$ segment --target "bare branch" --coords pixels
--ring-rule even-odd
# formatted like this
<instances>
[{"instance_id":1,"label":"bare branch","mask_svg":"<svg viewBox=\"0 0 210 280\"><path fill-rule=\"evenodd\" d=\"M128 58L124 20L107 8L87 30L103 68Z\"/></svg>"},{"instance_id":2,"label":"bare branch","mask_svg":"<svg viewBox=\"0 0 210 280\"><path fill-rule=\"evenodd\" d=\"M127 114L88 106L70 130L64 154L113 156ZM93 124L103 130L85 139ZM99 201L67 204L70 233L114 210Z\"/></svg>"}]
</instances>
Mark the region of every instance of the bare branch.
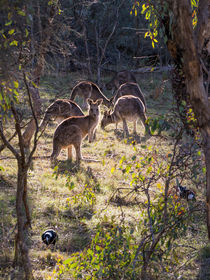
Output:
<instances>
[{"instance_id":1,"label":"bare branch","mask_svg":"<svg viewBox=\"0 0 210 280\"><path fill-rule=\"evenodd\" d=\"M33 155L36 149L38 140L37 136L39 131L39 129L38 120L33 106L31 97L29 87L27 81L26 75L27 74L23 73L24 77L24 81L26 86L27 93L29 100L29 102L32 113L35 123L36 127L34 137L34 142L32 150L29 155L27 163L27 166L29 166L31 162L32 158Z\"/></svg>"},{"instance_id":2,"label":"bare branch","mask_svg":"<svg viewBox=\"0 0 210 280\"><path fill-rule=\"evenodd\" d=\"M12 146L6 138L4 132L2 122L0 119L0 135L3 142L6 147L13 153L17 160L18 161L20 160L20 156L13 146Z\"/></svg>"},{"instance_id":3,"label":"bare branch","mask_svg":"<svg viewBox=\"0 0 210 280\"><path fill-rule=\"evenodd\" d=\"M8 142L10 142L17 134L16 130L13 135L8 139ZM0 146L0 153L3 151L6 146L5 144L4 144Z\"/></svg>"}]
</instances>

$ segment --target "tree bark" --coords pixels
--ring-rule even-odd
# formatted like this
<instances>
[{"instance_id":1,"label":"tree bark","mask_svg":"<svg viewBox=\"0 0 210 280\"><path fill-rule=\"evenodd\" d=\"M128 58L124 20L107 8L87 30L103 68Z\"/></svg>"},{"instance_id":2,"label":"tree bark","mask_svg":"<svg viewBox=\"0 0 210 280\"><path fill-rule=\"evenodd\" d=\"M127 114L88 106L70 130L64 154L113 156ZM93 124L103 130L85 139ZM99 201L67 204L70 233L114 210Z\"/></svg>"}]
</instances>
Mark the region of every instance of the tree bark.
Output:
<instances>
[{"instance_id":1,"label":"tree bark","mask_svg":"<svg viewBox=\"0 0 210 280\"><path fill-rule=\"evenodd\" d=\"M179 75L183 77L184 87L180 88L185 91L185 94L189 96L192 107L198 122L198 126L200 129L203 140L203 149L205 157L206 169L206 190L207 212L207 222L208 236L210 240L210 111L207 92L204 86L202 66L199 55L201 53L204 42L204 38L199 44L197 41L201 35L201 31L197 33L193 31L190 2L187 0L177 1L179 0L169 0L170 8L173 12L172 32L173 36L168 40L168 48L175 62L179 69L183 70L183 74ZM203 19L201 23L202 28L199 29L203 31L202 33L204 37L204 31L203 23L205 20L209 27L210 19L209 15L210 11L208 2L204 0L199 5L203 12ZM178 95L179 88L174 89ZM204 4L205 9L202 8Z\"/></svg>"},{"instance_id":2,"label":"tree bark","mask_svg":"<svg viewBox=\"0 0 210 280\"><path fill-rule=\"evenodd\" d=\"M25 274L25 278L26 280L30 280L34 279L32 271L32 267L30 261L29 255L28 248L25 241L26 240L24 232L25 222L25 215L23 210L24 208L23 201L23 197L25 182L26 179L27 181L27 170L23 165L23 164L20 160L18 163L18 172L17 189L16 204L17 222L18 232L16 238L16 250L20 249L23 267L24 267ZM15 257L18 258L18 252L15 252ZM19 261L16 258L15 262Z\"/></svg>"},{"instance_id":3,"label":"tree bark","mask_svg":"<svg viewBox=\"0 0 210 280\"><path fill-rule=\"evenodd\" d=\"M39 91L40 80L45 64L45 55L47 51L51 36L53 32L53 21L55 14L56 16L56 11L57 10L52 7L52 13L48 20L48 23L44 29L42 29L40 16L39 14L40 34L41 42L40 42L38 51L37 49L36 51L37 55L37 63L31 75L31 78L32 82L30 85L30 91L33 102L33 106L35 115L37 119L39 119L42 111L41 110L41 101ZM32 118L25 130L23 134L24 146L26 150L29 150L31 140L33 136L36 129L36 125L35 120L36 119ZM38 4L38 12L39 10L40 6Z\"/></svg>"}]
</instances>

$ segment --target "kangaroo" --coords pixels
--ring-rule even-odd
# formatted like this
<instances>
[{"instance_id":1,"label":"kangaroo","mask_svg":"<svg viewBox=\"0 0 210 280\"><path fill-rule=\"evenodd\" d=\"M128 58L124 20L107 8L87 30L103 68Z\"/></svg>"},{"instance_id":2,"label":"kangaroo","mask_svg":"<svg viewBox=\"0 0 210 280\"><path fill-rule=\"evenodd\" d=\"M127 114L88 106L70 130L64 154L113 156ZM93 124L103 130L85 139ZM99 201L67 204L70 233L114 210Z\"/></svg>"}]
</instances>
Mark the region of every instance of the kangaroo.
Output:
<instances>
[{"instance_id":1,"label":"kangaroo","mask_svg":"<svg viewBox=\"0 0 210 280\"><path fill-rule=\"evenodd\" d=\"M68 148L68 159L72 159L72 145L74 146L76 153L76 161L78 162L82 159L81 150L81 146L82 140L88 133L89 142L93 141L94 132L98 124L100 114L99 107L103 100L98 98L95 103L92 99L88 99L87 101L89 105L89 114L85 116L80 116L70 117L66 119L61 123L57 127L54 134L53 139L53 151L51 155L51 161L56 159L60 153L61 149Z\"/></svg>"},{"instance_id":2,"label":"kangaroo","mask_svg":"<svg viewBox=\"0 0 210 280\"><path fill-rule=\"evenodd\" d=\"M83 99L83 105L86 109L87 107L87 99L90 98L94 101L95 101L98 99L102 99L105 106L110 107L112 104L112 102L104 95L100 89L95 83L88 81L81 81L83 82L79 82L72 90L70 98L72 100L74 100L76 96L81 96Z\"/></svg>"},{"instance_id":3,"label":"kangaroo","mask_svg":"<svg viewBox=\"0 0 210 280\"><path fill-rule=\"evenodd\" d=\"M132 82L137 83L135 76L130 71L124 70L116 73L115 73L114 77L108 83L107 82L105 86L107 90L117 90L120 86L121 85L127 82Z\"/></svg>"},{"instance_id":4,"label":"kangaroo","mask_svg":"<svg viewBox=\"0 0 210 280\"><path fill-rule=\"evenodd\" d=\"M65 119L72 116L84 116L84 114L79 106L74 102L68 99L58 99L49 105L45 112L44 117L41 123L40 124L40 131L44 130L46 127L49 121L53 118L59 123Z\"/></svg>"},{"instance_id":5,"label":"kangaroo","mask_svg":"<svg viewBox=\"0 0 210 280\"><path fill-rule=\"evenodd\" d=\"M136 135L136 123L138 118L140 118L145 128L145 132L149 131L146 122L147 117L146 116L145 111L145 107L143 103L140 99L140 98L130 95L126 95L119 98L115 104L114 107L112 114L109 110L109 112L105 111L104 115L101 122L101 128L103 129L108 125L112 123L116 123L116 131L117 129L117 124L122 121L123 123L124 137L126 133L127 138L129 135L129 133L126 121L133 121L134 125L134 132Z\"/></svg>"},{"instance_id":6,"label":"kangaroo","mask_svg":"<svg viewBox=\"0 0 210 280\"><path fill-rule=\"evenodd\" d=\"M138 83L129 82L122 84L118 89L112 101L114 105L115 104L119 97L126 95L132 95L137 97L141 100L145 107L145 112L146 110L146 103L144 95L141 90L140 85L139 87Z\"/></svg>"}]
</instances>

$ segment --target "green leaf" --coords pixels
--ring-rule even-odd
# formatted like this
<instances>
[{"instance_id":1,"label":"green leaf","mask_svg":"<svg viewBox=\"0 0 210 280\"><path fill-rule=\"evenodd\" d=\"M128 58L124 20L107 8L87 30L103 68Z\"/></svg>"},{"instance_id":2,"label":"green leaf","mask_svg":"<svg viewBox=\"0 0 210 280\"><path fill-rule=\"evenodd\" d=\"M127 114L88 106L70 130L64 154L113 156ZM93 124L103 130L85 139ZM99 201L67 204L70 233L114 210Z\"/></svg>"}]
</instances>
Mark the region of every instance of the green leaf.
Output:
<instances>
[{"instance_id":1,"label":"green leaf","mask_svg":"<svg viewBox=\"0 0 210 280\"><path fill-rule=\"evenodd\" d=\"M35 84L32 80L31 82L32 84L36 89L37 87L36 82Z\"/></svg>"},{"instance_id":2,"label":"green leaf","mask_svg":"<svg viewBox=\"0 0 210 280\"><path fill-rule=\"evenodd\" d=\"M147 37L147 35L148 37L150 32L146 32L144 36L145 39Z\"/></svg>"},{"instance_id":3,"label":"green leaf","mask_svg":"<svg viewBox=\"0 0 210 280\"><path fill-rule=\"evenodd\" d=\"M151 15L151 12L149 11L148 10L145 16L145 17L147 20L150 19Z\"/></svg>"},{"instance_id":4,"label":"green leaf","mask_svg":"<svg viewBox=\"0 0 210 280\"><path fill-rule=\"evenodd\" d=\"M1 166L0 165L0 170L3 171L5 171L3 167Z\"/></svg>"},{"instance_id":5,"label":"green leaf","mask_svg":"<svg viewBox=\"0 0 210 280\"><path fill-rule=\"evenodd\" d=\"M29 34L29 32L25 27L25 32L27 38Z\"/></svg>"},{"instance_id":6,"label":"green leaf","mask_svg":"<svg viewBox=\"0 0 210 280\"><path fill-rule=\"evenodd\" d=\"M63 262L64 265L72 263L71 262L71 258L67 259Z\"/></svg>"},{"instance_id":7,"label":"green leaf","mask_svg":"<svg viewBox=\"0 0 210 280\"><path fill-rule=\"evenodd\" d=\"M21 10L20 11L19 9L18 14L22 16L26 16L25 12Z\"/></svg>"},{"instance_id":8,"label":"green leaf","mask_svg":"<svg viewBox=\"0 0 210 280\"><path fill-rule=\"evenodd\" d=\"M15 31L15 29L11 29L8 33L8 34L12 35Z\"/></svg>"},{"instance_id":9,"label":"green leaf","mask_svg":"<svg viewBox=\"0 0 210 280\"><path fill-rule=\"evenodd\" d=\"M18 41L14 40L8 45L13 46L18 46Z\"/></svg>"},{"instance_id":10,"label":"green leaf","mask_svg":"<svg viewBox=\"0 0 210 280\"><path fill-rule=\"evenodd\" d=\"M19 87L19 83L17 81L13 81L13 83L16 89L17 88Z\"/></svg>"},{"instance_id":11,"label":"green leaf","mask_svg":"<svg viewBox=\"0 0 210 280\"><path fill-rule=\"evenodd\" d=\"M198 6L195 0L191 0L191 5L197 8Z\"/></svg>"},{"instance_id":12,"label":"green leaf","mask_svg":"<svg viewBox=\"0 0 210 280\"><path fill-rule=\"evenodd\" d=\"M5 26L8 26L12 24L12 20L6 23L5 22Z\"/></svg>"},{"instance_id":13,"label":"green leaf","mask_svg":"<svg viewBox=\"0 0 210 280\"><path fill-rule=\"evenodd\" d=\"M74 189L75 185L74 182L71 182L69 186L70 191L71 190Z\"/></svg>"}]
</instances>

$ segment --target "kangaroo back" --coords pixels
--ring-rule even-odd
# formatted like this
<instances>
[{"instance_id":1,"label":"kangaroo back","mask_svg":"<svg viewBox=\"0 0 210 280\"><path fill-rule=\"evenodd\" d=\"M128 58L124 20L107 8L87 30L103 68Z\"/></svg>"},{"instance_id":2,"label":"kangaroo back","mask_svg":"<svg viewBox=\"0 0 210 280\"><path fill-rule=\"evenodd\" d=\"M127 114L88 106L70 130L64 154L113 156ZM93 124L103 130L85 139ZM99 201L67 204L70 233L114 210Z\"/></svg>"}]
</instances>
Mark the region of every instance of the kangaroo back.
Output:
<instances>
[{"instance_id":1,"label":"kangaroo back","mask_svg":"<svg viewBox=\"0 0 210 280\"><path fill-rule=\"evenodd\" d=\"M73 87L75 88L73 88L70 96L70 100L75 100L76 96L78 95L83 97L84 95L87 99L88 98L91 96L92 89L92 85L91 82L86 81L82 81L80 82Z\"/></svg>"},{"instance_id":2,"label":"kangaroo back","mask_svg":"<svg viewBox=\"0 0 210 280\"><path fill-rule=\"evenodd\" d=\"M46 110L42 121L40 124L40 128L41 130L45 128L47 124L51 119L55 119L59 121L59 122L71 116L83 116L84 114L79 106L74 102L70 100L66 99L59 99L50 104L49 106Z\"/></svg>"},{"instance_id":3,"label":"kangaroo back","mask_svg":"<svg viewBox=\"0 0 210 280\"><path fill-rule=\"evenodd\" d=\"M136 134L136 120L140 118L142 122L145 127L145 131L147 131L146 126L146 120L145 107L142 101L138 97L130 95L126 95L121 97L116 101L116 102L112 113L108 112L105 112L102 120L101 123L102 130L103 129L108 125L112 123L116 123L116 126L119 122L123 122L124 134L125 132L127 136L128 134L128 129L126 121L133 121L134 123L134 131Z\"/></svg>"},{"instance_id":4,"label":"kangaroo back","mask_svg":"<svg viewBox=\"0 0 210 280\"><path fill-rule=\"evenodd\" d=\"M94 102L95 101L98 99L102 99L105 106L106 105L108 107L110 107L111 103L112 104L108 98L104 95L98 86L94 83L92 83L92 91L91 98Z\"/></svg>"},{"instance_id":5,"label":"kangaroo back","mask_svg":"<svg viewBox=\"0 0 210 280\"><path fill-rule=\"evenodd\" d=\"M146 110L146 103L145 98L143 92L142 93L140 86L136 83L128 82L123 84L122 84L117 91L113 99L113 103L115 104L120 97L123 96L128 95L132 95L137 97L141 100L145 107Z\"/></svg>"},{"instance_id":6,"label":"kangaroo back","mask_svg":"<svg viewBox=\"0 0 210 280\"><path fill-rule=\"evenodd\" d=\"M103 99L103 103L108 107L112 104L110 100L104 95L98 86L94 83L90 81L85 81L81 82L74 87L71 93L70 99L73 100L77 97L75 96L81 96L84 100L84 106L86 102L86 108L87 106L87 99L90 98L94 101L95 101L98 99Z\"/></svg>"},{"instance_id":7,"label":"kangaroo back","mask_svg":"<svg viewBox=\"0 0 210 280\"><path fill-rule=\"evenodd\" d=\"M121 85L127 82L132 82L136 83L137 82L135 77L134 74L129 71L125 70L123 70L118 72L117 72L109 82L105 85L108 90L115 89L117 90L120 86Z\"/></svg>"}]
</instances>

